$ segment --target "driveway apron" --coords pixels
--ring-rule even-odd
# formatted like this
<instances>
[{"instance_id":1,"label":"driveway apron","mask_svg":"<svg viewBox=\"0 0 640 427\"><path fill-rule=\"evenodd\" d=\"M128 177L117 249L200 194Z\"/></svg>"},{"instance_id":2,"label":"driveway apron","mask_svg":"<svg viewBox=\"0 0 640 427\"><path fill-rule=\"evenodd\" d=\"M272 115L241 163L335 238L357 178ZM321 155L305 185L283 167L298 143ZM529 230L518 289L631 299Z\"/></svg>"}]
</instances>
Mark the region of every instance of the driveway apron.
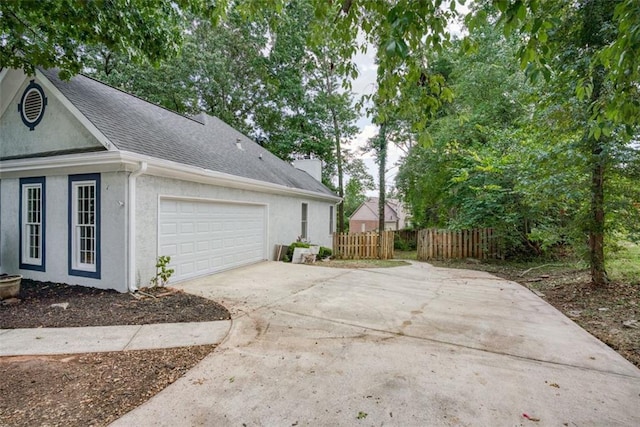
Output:
<instances>
[{"instance_id":1,"label":"driveway apron","mask_svg":"<svg viewBox=\"0 0 640 427\"><path fill-rule=\"evenodd\" d=\"M436 268L424 263L389 269L346 270L271 262L183 283L184 290L220 301L232 311L233 323L229 336L215 351L175 383L113 424L117 426L145 425L238 426L366 425L415 426L443 425L640 426L640 370L521 285L482 272Z\"/></svg>"}]
</instances>

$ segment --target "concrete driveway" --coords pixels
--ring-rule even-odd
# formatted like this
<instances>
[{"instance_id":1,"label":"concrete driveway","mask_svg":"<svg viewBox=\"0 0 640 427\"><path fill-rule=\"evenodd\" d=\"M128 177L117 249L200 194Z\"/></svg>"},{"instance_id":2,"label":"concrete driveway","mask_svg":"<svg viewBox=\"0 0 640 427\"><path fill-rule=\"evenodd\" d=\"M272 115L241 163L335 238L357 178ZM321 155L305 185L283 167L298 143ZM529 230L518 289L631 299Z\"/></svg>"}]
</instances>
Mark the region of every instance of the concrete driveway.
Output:
<instances>
[{"instance_id":1,"label":"concrete driveway","mask_svg":"<svg viewBox=\"0 0 640 427\"><path fill-rule=\"evenodd\" d=\"M181 285L187 291L222 301L232 312L234 321L227 339L187 375L112 425L295 426L309 425L418 426L444 425L529 426L635 426L640 425L640 370L522 286L482 272L436 268L424 263L389 269L346 270L271 262L212 276Z\"/></svg>"}]
</instances>

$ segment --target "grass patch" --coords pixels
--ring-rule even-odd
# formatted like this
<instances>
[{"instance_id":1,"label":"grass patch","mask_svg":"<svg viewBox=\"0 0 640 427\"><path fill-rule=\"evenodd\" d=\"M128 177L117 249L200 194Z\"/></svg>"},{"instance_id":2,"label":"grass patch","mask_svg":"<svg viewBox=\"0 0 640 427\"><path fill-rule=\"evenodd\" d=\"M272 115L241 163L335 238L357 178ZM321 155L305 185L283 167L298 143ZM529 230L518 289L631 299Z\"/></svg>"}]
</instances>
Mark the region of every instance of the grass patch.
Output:
<instances>
[{"instance_id":1,"label":"grass patch","mask_svg":"<svg viewBox=\"0 0 640 427\"><path fill-rule=\"evenodd\" d=\"M489 272L508 279L517 281L524 280L541 275L559 275L583 269L584 266L578 261L571 259L559 261L529 261L507 260L477 260L463 259L461 260L431 260L427 262L437 267L479 270Z\"/></svg>"},{"instance_id":2,"label":"grass patch","mask_svg":"<svg viewBox=\"0 0 640 427\"><path fill-rule=\"evenodd\" d=\"M417 250L409 251L394 250L394 257L395 259L404 260L417 260Z\"/></svg>"},{"instance_id":3,"label":"grass patch","mask_svg":"<svg viewBox=\"0 0 640 427\"><path fill-rule=\"evenodd\" d=\"M609 277L612 281L621 281L633 283L637 283L640 282L640 245L628 242L620 243L621 249L615 252L608 254L609 258L605 260L607 270Z\"/></svg>"}]
</instances>

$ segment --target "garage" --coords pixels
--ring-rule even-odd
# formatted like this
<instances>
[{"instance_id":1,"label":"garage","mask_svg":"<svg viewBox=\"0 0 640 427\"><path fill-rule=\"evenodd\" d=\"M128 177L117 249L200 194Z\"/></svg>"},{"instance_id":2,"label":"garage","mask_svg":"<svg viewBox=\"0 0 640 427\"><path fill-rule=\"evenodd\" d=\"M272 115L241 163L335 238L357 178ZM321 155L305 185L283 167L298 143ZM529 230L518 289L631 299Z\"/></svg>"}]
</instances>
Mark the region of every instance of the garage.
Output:
<instances>
[{"instance_id":1,"label":"garage","mask_svg":"<svg viewBox=\"0 0 640 427\"><path fill-rule=\"evenodd\" d=\"M188 200L162 197L159 206L159 256L171 256L171 261L169 267L175 270L171 280L178 281L222 271L261 261L266 259L266 205L212 201Z\"/></svg>"}]
</instances>

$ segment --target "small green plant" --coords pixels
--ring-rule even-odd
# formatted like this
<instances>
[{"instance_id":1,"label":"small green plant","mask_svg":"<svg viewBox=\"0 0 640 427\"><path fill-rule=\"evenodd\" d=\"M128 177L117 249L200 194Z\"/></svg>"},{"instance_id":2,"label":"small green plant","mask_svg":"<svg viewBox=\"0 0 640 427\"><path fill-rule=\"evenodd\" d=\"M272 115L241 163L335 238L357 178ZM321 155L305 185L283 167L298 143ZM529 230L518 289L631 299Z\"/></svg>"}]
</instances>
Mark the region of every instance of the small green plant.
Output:
<instances>
[{"instance_id":1,"label":"small green plant","mask_svg":"<svg viewBox=\"0 0 640 427\"><path fill-rule=\"evenodd\" d=\"M332 249L330 248L321 246L318 255L320 259L331 257L332 253Z\"/></svg>"},{"instance_id":2,"label":"small green plant","mask_svg":"<svg viewBox=\"0 0 640 427\"><path fill-rule=\"evenodd\" d=\"M168 268L168 266L171 260L171 256L159 256L156 265L156 276L150 281L154 287L159 286L163 287L167 284L170 278L173 274L175 272L174 269Z\"/></svg>"},{"instance_id":3,"label":"small green plant","mask_svg":"<svg viewBox=\"0 0 640 427\"><path fill-rule=\"evenodd\" d=\"M355 418L359 419L363 419L366 418L368 414L366 412L360 411L359 410L357 417Z\"/></svg>"}]
</instances>

